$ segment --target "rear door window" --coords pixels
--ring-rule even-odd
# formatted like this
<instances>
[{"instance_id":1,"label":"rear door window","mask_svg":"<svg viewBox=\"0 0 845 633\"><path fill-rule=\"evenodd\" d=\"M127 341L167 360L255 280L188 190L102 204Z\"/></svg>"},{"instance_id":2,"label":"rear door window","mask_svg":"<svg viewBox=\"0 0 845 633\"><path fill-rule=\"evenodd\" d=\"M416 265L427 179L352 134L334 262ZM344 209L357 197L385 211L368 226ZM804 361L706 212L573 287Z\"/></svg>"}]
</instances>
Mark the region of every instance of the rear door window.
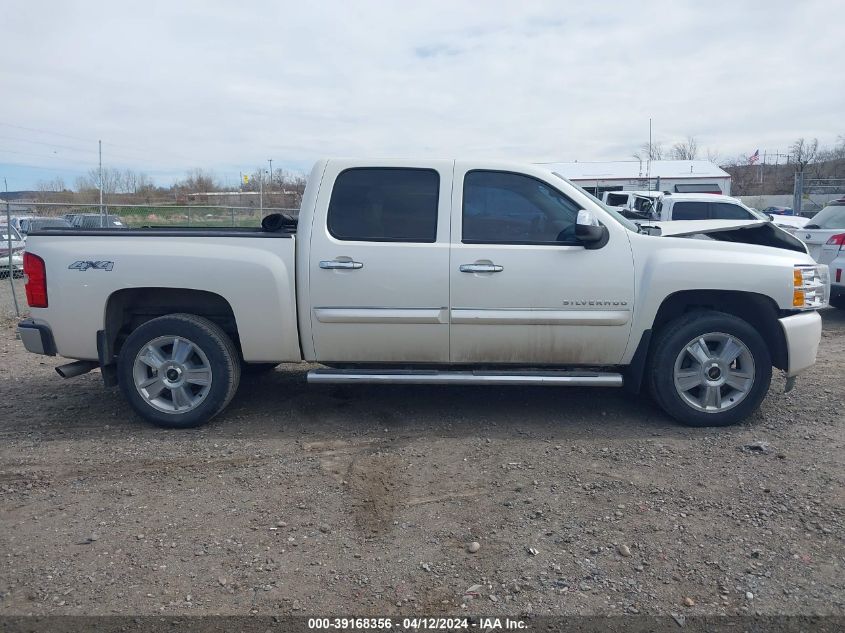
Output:
<instances>
[{"instance_id":1,"label":"rear door window","mask_svg":"<svg viewBox=\"0 0 845 633\"><path fill-rule=\"evenodd\" d=\"M611 206L626 206L628 202L628 194L616 194L610 193L607 197L607 204Z\"/></svg>"},{"instance_id":2,"label":"rear door window","mask_svg":"<svg viewBox=\"0 0 845 633\"><path fill-rule=\"evenodd\" d=\"M678 202L673 205L672 210L672 220L704 220L708 219L708 202L688 201L690 202Z\"/></svg>"},{"instance_id":3,"label":"rear door window","mask_svg":"<svg viewBox=\"0 0 845 633\"><path fill-rule=\"evenodd\" d=\"M757 219L747 210L736 204L720 202L710 203L711 219L749 220Z\"/></svg>"},{"instance_id":4,"label":"rear door window","mask_svg":"<svg viewBox=\"0 0 845 633\"><path fill-rule=\"evenodd\" d=\"M439 189L439 173L431 169L399 168L352 168L339 174L334 185L328 211L327 223L330 234L338 240L356 241L434 242L436 238Z\"/></svg>"}]
</instances>

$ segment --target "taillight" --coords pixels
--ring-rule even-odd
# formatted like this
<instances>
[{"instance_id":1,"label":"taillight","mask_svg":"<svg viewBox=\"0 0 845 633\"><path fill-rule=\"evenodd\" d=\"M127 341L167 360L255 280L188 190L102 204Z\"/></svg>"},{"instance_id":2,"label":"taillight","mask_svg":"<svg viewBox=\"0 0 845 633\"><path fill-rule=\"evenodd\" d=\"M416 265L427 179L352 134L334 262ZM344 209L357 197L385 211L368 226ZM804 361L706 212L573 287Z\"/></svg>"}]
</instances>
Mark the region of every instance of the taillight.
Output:
<instances>
[{"instance_id":1,"label":"taillight","mask_svg":"<svg viewBox=\"0 0 845 633\"><path fill-rule=\"evenodd\" d=\"M834 245L839 246L841 251L845 246L845 233L834 235L826 242L826 245Z\"/></svg>"},{"instance_id":2,"label":"taillight","mask_svg":"<svg viewBox=\"0 0 845 633\"><path fill-rule=\"evenodd\" d=\"M48 307L48 302L46 276L46 267L43 259L29 252L24 252L23 261L23 268L26 278L25 291L28 305L32 308L44 308Z\"/></svg>"}]
</instances>

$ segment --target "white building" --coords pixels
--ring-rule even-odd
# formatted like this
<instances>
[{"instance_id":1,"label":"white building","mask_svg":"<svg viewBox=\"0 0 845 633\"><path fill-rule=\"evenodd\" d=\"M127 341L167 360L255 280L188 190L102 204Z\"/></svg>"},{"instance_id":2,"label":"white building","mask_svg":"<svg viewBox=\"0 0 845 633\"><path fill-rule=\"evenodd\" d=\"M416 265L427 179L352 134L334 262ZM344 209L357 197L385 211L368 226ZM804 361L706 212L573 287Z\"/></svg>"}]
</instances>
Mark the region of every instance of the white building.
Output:
<instances>
[{"instance_id":1,"label":"white building","mask_svg":"<svg viewBox=\"0 0 845 633\"><path fill-rule=\"evenodd\" d=\"M680 160L642 161L631 160L627 161L546 163L545 165L560 175L576 183L598 197L606 191L641 190L655 190L673 193L714 193L730 195L731 176L715 164L705 160L684 161Z\"/></svg>"}]
</instances>

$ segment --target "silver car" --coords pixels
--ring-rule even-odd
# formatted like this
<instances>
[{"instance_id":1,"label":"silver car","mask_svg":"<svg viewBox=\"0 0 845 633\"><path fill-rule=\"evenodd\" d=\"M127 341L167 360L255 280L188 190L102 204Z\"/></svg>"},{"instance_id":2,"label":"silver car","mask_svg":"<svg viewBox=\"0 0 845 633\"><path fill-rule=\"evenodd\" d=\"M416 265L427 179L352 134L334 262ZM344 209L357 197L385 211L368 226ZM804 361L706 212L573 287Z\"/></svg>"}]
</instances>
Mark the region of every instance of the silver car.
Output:
<instances>
[{"instance_id":1,"label":"silver car","mask_svg":"<svg viewBox=\"0 0 845 633\"><path fill-rule=\"evenodd\" d=\"M830 279L831 283L830 305L845 310L845 228L842 231L831 236L821 248L821 253L818 259L819 263L825 264L829 266Z\"/></svg>"},{"instance_id":2,"label":"silver car","mask_svg":"<svg viewBox=\"0 0 845 633\"><path fill-rule=\"evenodd\" d=\"M835 235L845 232L845 197L829 202L824 208L811 218L810 222L803 227L795 231L794 235L805 242L812 258L819 262L824 245Z\"/></svg>"},{"instance_id":3,"label":"silver car","mask_svg":"<svg viewBox=\"0 0 845 633\"><path fill-rule=\"evenodd\" d=\"M7 225L0 225L0 255L0 278L8 278L10 269L14 277L23 277L23 260L24 242L21 236L15 228ZM11 262L9 256L10 252L10 237L11 239Z\"/></svg>"}]
</instances>

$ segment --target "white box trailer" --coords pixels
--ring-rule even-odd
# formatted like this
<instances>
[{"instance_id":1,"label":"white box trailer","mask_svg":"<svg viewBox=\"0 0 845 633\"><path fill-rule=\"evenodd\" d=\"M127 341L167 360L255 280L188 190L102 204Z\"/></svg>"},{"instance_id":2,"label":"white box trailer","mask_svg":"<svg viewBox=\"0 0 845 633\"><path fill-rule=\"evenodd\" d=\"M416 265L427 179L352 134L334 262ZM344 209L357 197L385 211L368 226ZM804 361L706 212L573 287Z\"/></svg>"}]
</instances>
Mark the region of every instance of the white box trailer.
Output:
<instances>
[{"instance_id":1,"label":"white box trailer","mask_svg":"<svg viewBox=\"0 0 845 633\"><path fill-rule=\"evenodd\" d=\"M681 161L672 160L650 161L631 160L627 161L593 162L587 161L546 163L546 167L586 189L590 193L601 199L604 192L647 190L674 193L710 193L730 195L731 176L715 164L705 160Z\"/></svg>"}]
</instances>

